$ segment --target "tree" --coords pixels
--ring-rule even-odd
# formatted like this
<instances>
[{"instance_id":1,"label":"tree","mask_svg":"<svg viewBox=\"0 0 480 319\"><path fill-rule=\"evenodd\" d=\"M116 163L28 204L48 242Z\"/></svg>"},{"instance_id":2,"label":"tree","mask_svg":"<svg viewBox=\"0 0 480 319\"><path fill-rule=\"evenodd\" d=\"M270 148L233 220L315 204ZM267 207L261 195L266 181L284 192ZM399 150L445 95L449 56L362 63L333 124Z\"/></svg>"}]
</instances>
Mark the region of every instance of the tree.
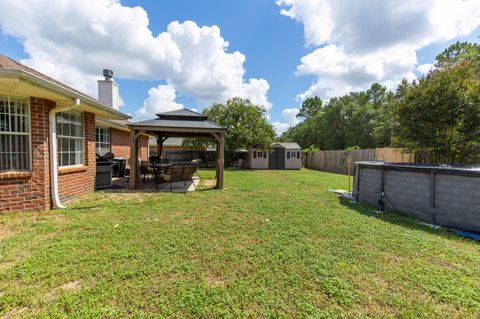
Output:
<instances>
[{"instance_id":1,"label":"tree","mask_svg":"<svg viewBox=\"0 0 480 319\"><path fill-rule=\"evenodd\" d=\"M265 149L269 149L274 141L276 135L272 125L268 123L266 116L266 111L263 107L252 104L248 99L235 98L227 100L226 104L219 103L215 103L203 110L203 114L207 116L212 121L227 128L225 143L226 156L227 162L231 160L235 152L240 149L247 149L251 147L255 147ZM190 141L185 142L190 144Z\"/></svg>"},{"instance_id":2,"label":"tree","mask_svg":"<svg viewBox=\"0 0 480 319\"><path fill-rule=\"evenodd\" d=\"M346 95L330 99L327 103L323 104L319 98L306 99L302 106L300 116L306 115L304 121L283 134L281 139L297 141L304 149L312 145L322 149L343 149L354 146L365 148L390 146L391 140L393 123L391 113L394 94L378 83L374 83L367 91L359 92L352 92Z\"/></svg>"},{"instance_id":3,"label":"tree","mask_svg":"<svg viewBox=\"0 0 480 319\"><path fill-rule=\"evenodd\" d=\"M477 43L461 42L457 42L446 49L441 53L436 56L436 61L435 65L440 68L450 66L459 62L463 60L467 60L474 61L477 65L480 64L480 45Z\"/></svg>"},{"instance_id":4,"label":"tree","mask_svg":"<svg viewBox=\"0 0 480 319\"><path fill-rule=\"evenodd\" d=\"M474 61L467 59L460 59L453 63L445 64L410 85L401 84L397 93L396 108L397 135L396 140L397 145L418 153L424 162L451 163L461 163L466 162L480 154L480 78ZM456 48L454 53L444 55L449 57L458 56Z\"/></svg>"},{"instance_id":5,"label":"tree","mask_svg":"<svg viewBox=\"0 0 480 319\"><path fill-rule=\"evenodd\" d=\"M315 97L304 100L297 115L297 117L312 118L318 115L322 108L323 103L321 99L317 96L315 96Z\"/></svg>"}]
</instances>

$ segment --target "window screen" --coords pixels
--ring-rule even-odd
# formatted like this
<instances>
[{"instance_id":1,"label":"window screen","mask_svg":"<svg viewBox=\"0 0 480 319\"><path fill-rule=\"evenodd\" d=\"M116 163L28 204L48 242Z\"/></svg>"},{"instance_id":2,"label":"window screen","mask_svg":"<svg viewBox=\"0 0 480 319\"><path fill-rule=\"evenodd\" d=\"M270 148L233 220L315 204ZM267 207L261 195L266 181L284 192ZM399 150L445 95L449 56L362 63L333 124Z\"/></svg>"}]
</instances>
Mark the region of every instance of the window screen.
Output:
<instances>
[{"instance_id":1,"label":"window screen","mask_svg":"<svg viewBox=\"0 0 480 319\"><path fill-rule=\"evenodd\" d=\"M17 98L5 96L0 96L0 171L30 171L30 112L26 98Z\"/></svg>"},{"instance_id":2,"label":"window screen","mask_svg":"<svg viewBox=\"0 0 480 319\"><path fill-rule=\"evenodd\" d=\"M58 148L58 160L59 166L68 166L84 164L84 136L83 117L83 113L75 111L70 111L66 112L61 112L57 114L56 122L57 126Z\"/></svg>"}]
</instances>

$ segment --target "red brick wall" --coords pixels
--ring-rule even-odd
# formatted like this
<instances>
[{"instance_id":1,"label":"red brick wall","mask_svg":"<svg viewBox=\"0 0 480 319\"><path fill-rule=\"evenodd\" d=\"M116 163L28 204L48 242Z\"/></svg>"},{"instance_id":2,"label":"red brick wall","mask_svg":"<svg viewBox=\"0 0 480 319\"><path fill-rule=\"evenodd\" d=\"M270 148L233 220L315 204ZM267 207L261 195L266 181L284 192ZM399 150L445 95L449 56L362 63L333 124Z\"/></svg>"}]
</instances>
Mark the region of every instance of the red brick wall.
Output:
<instances>
[{"instance_id":1,"label":"red brick wall","mask_svg":"<svg viewBox=\"0 0 480 319\"><path fill-rule=\"evenodd\" d=\"M140 139L140 156L142 160L148 160L149 155L148 146L148 137L146 136L141 136Z\"/></svg>"},{"instance_id":2,"label":"red brick wall","mask_svg":"<svg viewBox=\"0 0 480 319\"><path fill-rule=\"evenodd\" d=\"M52 206L50 192L49 134L49 121L48 114L50 110L56 106L55 102L46 99L31 97L30 102L31 115L32 167L31 172L8 172L0 173L0 212L31 210L49 210ZM63 168L59 173L59 193L62 201L67 201L78 195L93 191L96 165L95 158L95 114L84 112L86 163L82 168Z\"/></svg>"},{"instance_id":3,"label":"red brick wall","mask_svg":"<svg viewBox=\"0 0 480 319\"><path fill-rule=\"evenodd\" d=\"M119 130L112 127L110 131L111 141L111 152L117 157L122 157L126 159L130 159L130 132ZM141 146L140 152L140 156L142 160L148 160L148 136L141 136L140 140Z\"/></svg>"},{"instance_id":4,"label":"red brick wall","mask_svg":"<svg viewBox=\"0 0 480 319\"><path fill-rule=\"evenodd\" d=\"M27 210L44 210L50 208L49 157L49 135L48 114L49 110L55 107L55 102L39 98L30 98L31 118L32 164L32 171L15 173L11 172L0 173L0 212Z\"/></svg>"},{"instance_id":5,"label":"red brick wall","mask_svg":"<svg viewBox=\"0 0 480 319\"><path fill-rule=\"evenodd\" d=\"M59 169L59 194L62 202L67 202L76 197L93 191L95 183L96 164L95 141L96 138L95 133L95 115L92 113L84 112L84 125L85 147L85 162L83 166L77 167L64 167Z\"/></svg>"}]
</instances>

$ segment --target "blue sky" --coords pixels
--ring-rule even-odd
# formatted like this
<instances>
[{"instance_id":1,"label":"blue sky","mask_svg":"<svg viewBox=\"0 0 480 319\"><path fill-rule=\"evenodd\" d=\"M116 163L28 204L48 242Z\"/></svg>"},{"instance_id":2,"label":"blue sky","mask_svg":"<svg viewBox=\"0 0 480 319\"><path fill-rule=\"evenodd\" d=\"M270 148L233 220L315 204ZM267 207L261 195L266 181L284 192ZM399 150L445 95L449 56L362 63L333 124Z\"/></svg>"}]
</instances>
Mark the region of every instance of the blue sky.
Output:
<instances>
[{"instance_id":1,"label":"blue sky","mask_svg":"<svg viewBox=\"0 0 480 319\"><path fill-rule=\"evenodd\" d=\"M151 117L156 111L182 107L201 109L213 101L225 99L232 95L242 95L269 107L270 120L279 132L298 122L295 116L302 99L318 94L324 99L354 90L364 89L375 80L392 88L402 77L413 78L428 69L436 54L457 40L477 41L480 31L480 6L477 1L445 0L425 0L423 4L412 0L384 2L376 0L359 1L337 0L237 0L233 1L205 0L120 1L106 0L60 1L53 6L45 0L31 0L30 6L23 6L12 0L0 0L0 6L8 11L0 17L0 52L25 63L92 95L96 94L95 80L101 75L101 68L108 67L114 69L124 103L121 110L137 117ZM22 15L31 25L15 22L16 15ZM59 22L52 22L51 16L60 17ZM170 29L169 25L173 20L179 23ZM193 20L193 25L183 24ZM214 25L220 29L217 35ZM188 57L189 62L179 57Z\"/></svg>"}]
</instances>

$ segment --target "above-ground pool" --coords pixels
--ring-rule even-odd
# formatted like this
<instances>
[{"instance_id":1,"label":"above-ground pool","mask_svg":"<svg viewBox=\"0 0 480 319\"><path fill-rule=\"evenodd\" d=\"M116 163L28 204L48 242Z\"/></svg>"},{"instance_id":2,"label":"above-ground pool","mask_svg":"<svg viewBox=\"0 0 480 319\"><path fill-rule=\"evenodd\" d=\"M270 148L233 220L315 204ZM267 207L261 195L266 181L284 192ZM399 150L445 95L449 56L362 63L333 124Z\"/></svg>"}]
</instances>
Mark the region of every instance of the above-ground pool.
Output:
<instances>
[{"instance_id":1,"label":"above-ground pool","mask_svg":"<svg viewBox=\"0 0 480 319\"><path fill-rule=\"evenodd\" d=\"M480 233L480 166L453 165L449 166L443 165L433 165L377 162L356 162L355 169L353 196L358 201L382 207L435 224L476 232Z\"/></svg>"}]
</instances>

